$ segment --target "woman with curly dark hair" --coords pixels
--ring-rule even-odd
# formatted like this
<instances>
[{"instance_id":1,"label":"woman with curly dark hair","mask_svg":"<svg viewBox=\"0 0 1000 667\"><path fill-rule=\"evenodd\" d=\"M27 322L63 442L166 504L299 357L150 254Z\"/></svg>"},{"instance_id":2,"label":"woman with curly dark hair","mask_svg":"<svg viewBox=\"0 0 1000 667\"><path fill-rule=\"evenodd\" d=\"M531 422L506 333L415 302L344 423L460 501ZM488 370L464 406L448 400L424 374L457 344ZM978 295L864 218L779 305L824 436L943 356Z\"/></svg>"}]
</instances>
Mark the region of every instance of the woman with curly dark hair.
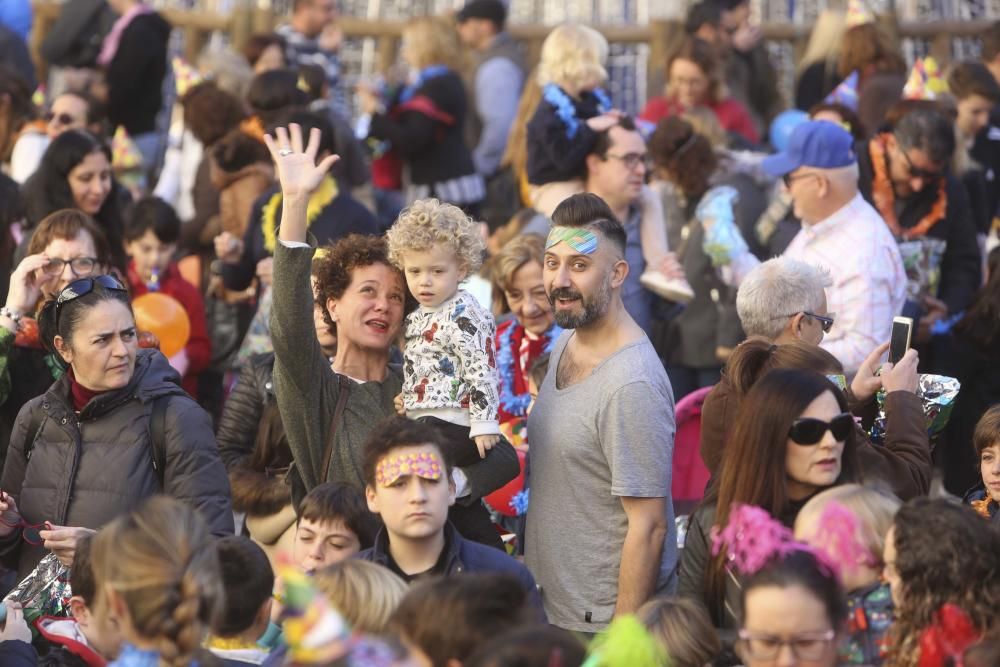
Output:
<instances>
[{"instance_id":1,"label":"woman with curly dark hair","mask_svg":"<svg viewBox=\"0 0 1000 667\"><path fill-rule=\"evenodd\" d=\"M725 169L708 139L695 131L690 122L678 117L669 117L660 121L650 140L649 150L656 167L654 187L660 193L668 229L668 246L675 250L695 295L681 314L671 320L656 342L657 348L665 358L670 379L677 399L693 391L717 383L722 365L731 351L743 336L735 309L736 289L725 285L703 249L705 230L695 215L699 205L706 197L726 192L723 188L734 190L738 197L732 208L736 223L750 243L751 250L764 259L764 250L752 242L755 238L750 230L766 206L765 196L749 174Z\"/></svg>"},{"instance_id":2,"label":"woman with curly dark hair","mask_svg":"<svg viewBox=\"0 0 1000 667\"><path fill-rule=\"evenodd\" d=\"M897 514L886 540L884 555L884 576L891 586L896 612L896 620L890 632L890 652L887 664L893 667L914 667L921 663L921 638L925 630L936 623L938 613L945 604L955 605L965 614L978 633L986 634L997 629L1000 615L1000 531L987 524L971 509L945 499L917 498L904 505Z\"/></svg>"}]
</instances>

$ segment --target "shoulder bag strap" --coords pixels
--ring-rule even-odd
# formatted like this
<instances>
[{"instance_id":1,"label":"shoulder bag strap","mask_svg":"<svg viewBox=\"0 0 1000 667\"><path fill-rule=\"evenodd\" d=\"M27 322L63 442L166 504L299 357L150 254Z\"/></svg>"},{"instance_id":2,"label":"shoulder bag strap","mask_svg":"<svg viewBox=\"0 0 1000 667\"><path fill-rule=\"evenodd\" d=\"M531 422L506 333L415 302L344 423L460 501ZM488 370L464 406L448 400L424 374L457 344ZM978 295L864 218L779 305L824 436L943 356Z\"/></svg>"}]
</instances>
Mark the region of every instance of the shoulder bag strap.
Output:
<instances>
[{"instance_id":1,"label":"shoulder bag strap","mask_svg":"<svg viewBox=\"0 0 1000 667\"><path fill-rule=\"evenodd\" d=\"M335 443L335 437L346 406L350 390L350 383L346 376L338 374L339 388L339 392L336 405L329 429L327 442L323 454L321 471L319 477L322 484L328 480L330 464Z\"/></svg>"}]
</instances>

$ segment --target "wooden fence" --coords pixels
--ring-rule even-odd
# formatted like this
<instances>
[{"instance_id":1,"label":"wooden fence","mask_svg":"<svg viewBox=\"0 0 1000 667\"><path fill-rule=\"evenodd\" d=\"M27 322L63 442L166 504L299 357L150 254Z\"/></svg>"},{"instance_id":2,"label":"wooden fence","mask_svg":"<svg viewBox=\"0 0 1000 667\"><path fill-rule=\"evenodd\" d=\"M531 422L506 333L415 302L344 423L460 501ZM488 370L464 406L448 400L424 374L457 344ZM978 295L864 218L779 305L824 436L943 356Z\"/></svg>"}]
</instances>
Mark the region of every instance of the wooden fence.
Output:
<instances>
[{"instance_id":1,"label":"wooden fence","mask_svg":"<svg viewBox=\"0 0 1000 667\"><path fill-rule=\"evenodd\" d=\"M226 33L235 47L239 48L251 34L270 31L285 18L267 9L249 6L224 15L212 12L165 9L160 12L177 29L184 32L184 47L187 58L193 61L215 31ZM603 33L610 43L649 45L649 85L663 80L662 65L666 60L671 48L681 42L682 28L677 21L653 21L646 25L615 25L593 26ZM929 23L911 22L898 22L891 16L880 17L899 39L911 38L929 41L931 54L942 64L951 60L951 45L955 38L979 37L990 23L984 21L945 21ZM366 20L344 16L338 21L346 38L373 38L376 45L377 69L383 72L396 61L403 24L399 22ZM31 49L42 73L47 66L41 58L38 49L42 39L58 15L61 4L52 0L34 0L35 20ZM764 24L761 29L766 40L792 43L797 56L804 51L811 26L784 24ZM523 43L529 64L537 62L542 42L552 26L511 24L508 32Z\"/></svg>"}]
</instances>

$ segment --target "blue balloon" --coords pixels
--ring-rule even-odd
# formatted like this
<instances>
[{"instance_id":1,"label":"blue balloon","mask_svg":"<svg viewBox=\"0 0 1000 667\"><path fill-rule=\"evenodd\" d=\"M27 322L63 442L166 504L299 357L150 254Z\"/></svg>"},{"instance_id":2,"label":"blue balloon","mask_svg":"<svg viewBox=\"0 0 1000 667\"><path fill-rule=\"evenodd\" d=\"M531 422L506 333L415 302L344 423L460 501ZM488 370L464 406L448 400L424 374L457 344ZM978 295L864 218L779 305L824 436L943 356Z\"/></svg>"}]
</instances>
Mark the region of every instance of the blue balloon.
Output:
<instances>
[{"instance_id":1,"label":"blue balloon","mask_svg":"<svg viewBox=\"0 0 1000 667\"><path fill-rule=\"evenodd\" d=\"M783 151L787 147L789 139L796 127L810 119L806 112L796 109L789 109L779 114L772 122L769 133L770 144L778 151Z\"/></svg>"}]
</instances>

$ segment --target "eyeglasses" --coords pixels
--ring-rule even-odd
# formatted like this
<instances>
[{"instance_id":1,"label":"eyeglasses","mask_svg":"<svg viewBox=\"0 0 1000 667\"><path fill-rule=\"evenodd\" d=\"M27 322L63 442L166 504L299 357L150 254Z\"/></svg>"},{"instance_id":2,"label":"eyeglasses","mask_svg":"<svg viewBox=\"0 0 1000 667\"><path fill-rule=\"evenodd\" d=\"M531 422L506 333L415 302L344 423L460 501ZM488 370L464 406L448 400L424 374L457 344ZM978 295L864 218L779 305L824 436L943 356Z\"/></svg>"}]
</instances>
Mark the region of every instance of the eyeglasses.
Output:
<instances>
[{"instance_id":1,"label":"eyeglasses","mask_svg":"<svg viewBox=\"0 0 1000 667\"><path fill-rule=\"evenodd\" d=\"M837 441L845 441L855 427L854 417L849 413L841 413L828 422L813 418L801 418L794 421L789 430L789 438L797 444L805 446L815 445L820 441L826 432L830 431Z\"/></svg>"},{"instance_id":2,"label":"eyeglasses","mask_svg":"<svg viewBox=\"0 0 1000 667\"><path fill-rule=\"evenodd\" d=\"M821 177L821 175L815 172L807 172L794 175L789 173L782 176L782 180L786 188L787 189L791 187L792 182L809 177Z\"/></svg>"},{"instance_id":3,"label":"eyeglasses","mask_svg":"<svg viewBox=\"0 0 1000 667\"><path fill-rule=\"evenodd\" d=\"M634 169L641 164L646 168L649 169L651 162L650 157L648 153L630 153L623 155L618 155L610 153L607 153L605 157L617 159L622 161L627 169Z\"/></svg>"},{"instance_id":4,"label":"eyeglasses","mask_svg":"<svg viewBox=\"0 0 1000 667\"><path fill-rule=\"evenodd\" d=\"M824 632L798 634L787 639L775 636L758 633L752 633L741 629L738 634L739 638L737 643L743 655L758 660L773 660L777 658L784 646L788 646L796 659L810 661L822 659L829 648L836 634L832 629Z\"/></svg>"},{"instance_id":5,"label":"eyeglasses","mask_svg":"<svg viewBox=\"0 0 1000 667\"><path fill-rule=\"evenodd\" d=\"M69 283L60 293L57 298L55 307L56 323L58 325L61 309L64 304L91 293L97 284L112 291L128 292L127 290L115 277L108 275L98 275L98 276L82 278Z\"/></svg>"},{"instance_id":6,"label":"eyeglasses","mask_svg":"<svg viewBox=\"0 0 1000 667\"><path fill-rule=\"evenodd\" d=\"M907 165L909 176L912 178L918 178L929 183L935 183L943 177L943 172L940 170L930 170L919 168L914 166L911 159L902 145L897 140L898 152L902 155Z\"/></svg>"},{"instance_id":7,"label":"eyeglasses","mask_svg":"<svg viewBox=\"0 0 1000 667\"><path fill-rule=\"evenodd\" d=\"M55 114L51 111L46 114L45 119L47 123L51 123L55 121L60 125L66 126L76 123L76 119L67 113Z\"/></svg>"},{"instance_id":8,"label":"eyeglasses","mask_svg":"<svg viewBox=\"0 0 1000 667\"><path fill-rule=\"evenodd\" d=\"M83 276L90 274L98 263L97 258L87 257L79 257L71 259L51 258L45 268L45 273L56 274L61 274L68 263L74 275Z\"/></svg>"},{"instance_id":9,"label":"eyeglasses","mask_svg":"<svg viewBox=\"0 0 1000 667\"><path fill-rule=\"evenodd\" d=\"M835 321L835 313L831 313L826 316L821 316L808 311L799 311L799 312L783 315L776 316L771 319L785 319L793 317L796 315L801 314L806 317L816 320L820 325L824 333L829 333Z\"/></svg>"}]
</instances>

